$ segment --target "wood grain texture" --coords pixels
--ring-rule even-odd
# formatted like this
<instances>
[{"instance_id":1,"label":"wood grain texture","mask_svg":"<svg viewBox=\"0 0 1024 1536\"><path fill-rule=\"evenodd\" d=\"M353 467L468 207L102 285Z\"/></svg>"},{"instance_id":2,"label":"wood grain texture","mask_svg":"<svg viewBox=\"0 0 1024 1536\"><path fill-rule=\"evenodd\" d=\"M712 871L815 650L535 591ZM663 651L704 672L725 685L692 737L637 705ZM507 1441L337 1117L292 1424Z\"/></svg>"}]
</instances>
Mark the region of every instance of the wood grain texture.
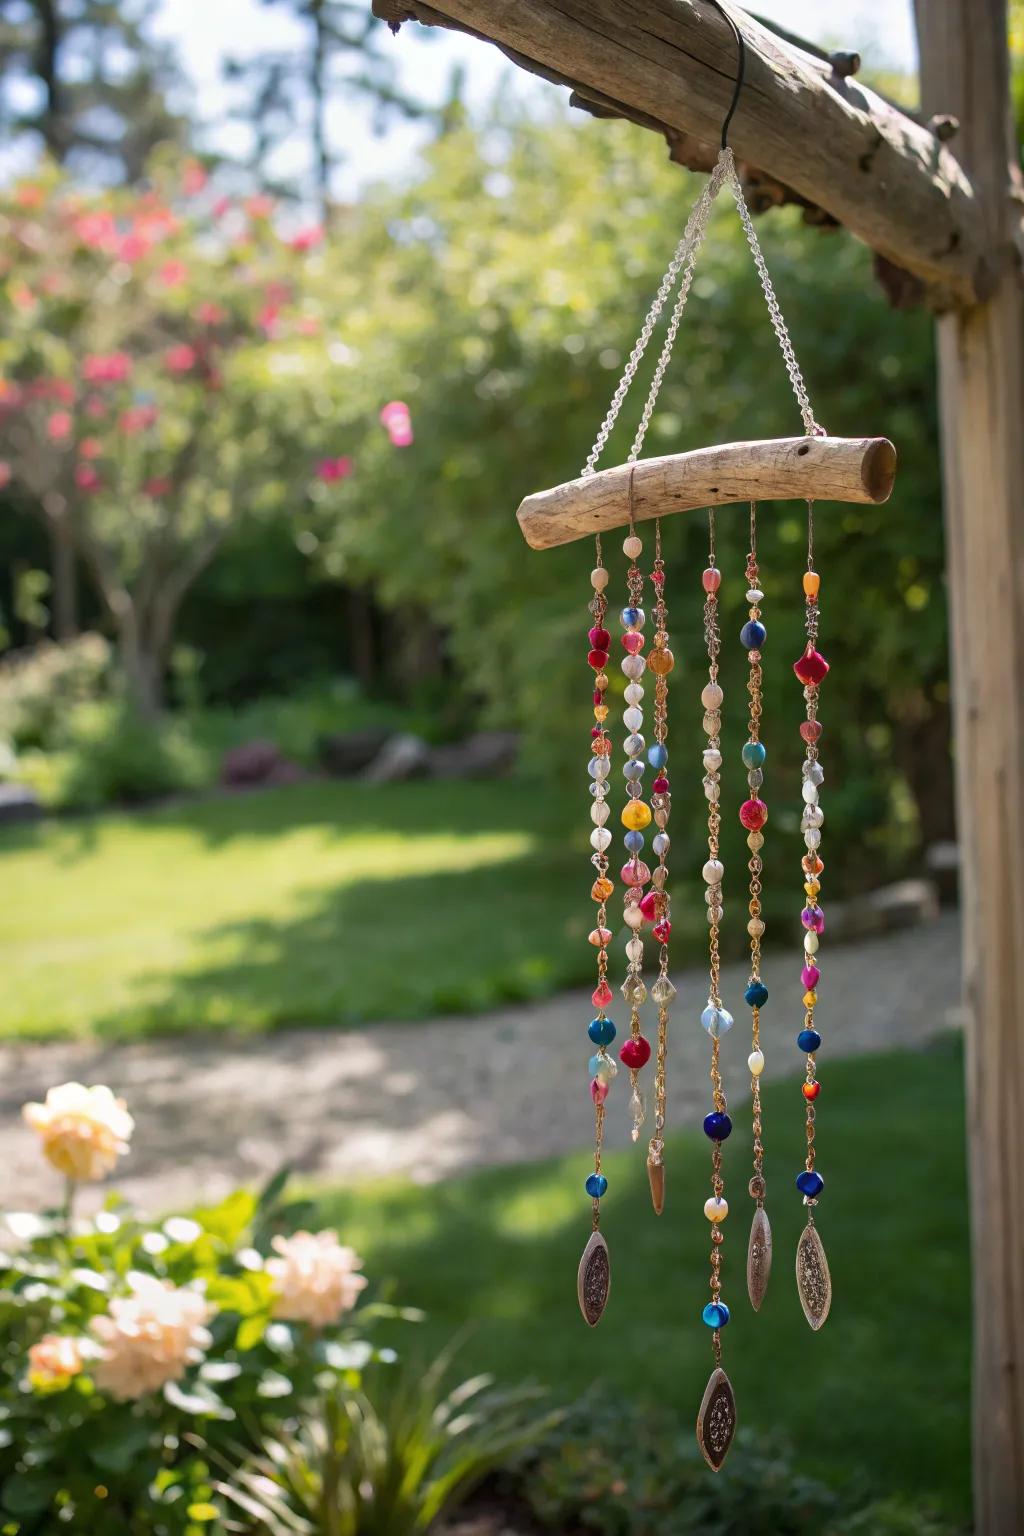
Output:
<instances>
[{"instance_id":1,"label":"wood grain texture","mask_svg":"<svg viewBox=\"0 0 1024 1536\"><path fill-rule=\"evenodd\" d=\"M962 167L936 135L852 79L839 78L828 63L794 47L733 6L747 46L746 85L730 131L730 142L740 160L838 221L890 262L920 278L937 304L970 302L986 291L983 235L977 226L974 190ZM620 114L665 134L677 157L699 162L706 146L717 145L737 66L735 41L723 17L700 0L538 0L373 0L374 13L395 24L407 19L454 28L493 42L520 66L565 85L605 115Z\"/></svg>"},{"instance_id":2,"label":"wood grain texture","mask_svg":"<svg viewBox=\"0 0 1024 1536\"><path fill-rule=\"evenodd\" d=\"M541 550L626 524L629 518L630 482L632 476L634 518L638 522L711 505L750 501L803 499L861 503L883 503L891 493L896 470L896 451L886 438L853 439L797 437L727 444L617 466L526 497L516 513L527 544Z\"/></svg>"}]
</instances>

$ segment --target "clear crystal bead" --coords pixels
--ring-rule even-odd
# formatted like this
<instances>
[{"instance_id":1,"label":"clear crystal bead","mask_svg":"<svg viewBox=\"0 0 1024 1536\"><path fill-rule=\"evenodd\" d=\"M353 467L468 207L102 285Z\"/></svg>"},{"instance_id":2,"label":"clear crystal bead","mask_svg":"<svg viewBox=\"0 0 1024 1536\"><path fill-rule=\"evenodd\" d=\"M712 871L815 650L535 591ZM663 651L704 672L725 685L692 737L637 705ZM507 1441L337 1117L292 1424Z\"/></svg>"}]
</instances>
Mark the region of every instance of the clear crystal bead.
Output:
<instances>
[{"instance_id":1,"label":"clear crystal bead","mask_svg":"<svg viewBox=\"0 0 1024 1536\"><path fill-rule=\"evenodd\" d=\"M670 1002L676 996L676 989L667 976L659 976L652 986L651 991L651 996L654 1001L660 1004Z\"/></svg>"},{"instance_id":2,"label":"clear crystal bead","mask_svg":"<svg viewBox=\"0 0 1024 1536\"><path fill-rule=\"evenodd\" d=\"M645 1118L645 1101L644 1096L638 1089L634 1089L629 1102L629 1107L632 1119L631 1137L634 1142L638 1139L640 1130Z\"/></svg>"}]
</instances>

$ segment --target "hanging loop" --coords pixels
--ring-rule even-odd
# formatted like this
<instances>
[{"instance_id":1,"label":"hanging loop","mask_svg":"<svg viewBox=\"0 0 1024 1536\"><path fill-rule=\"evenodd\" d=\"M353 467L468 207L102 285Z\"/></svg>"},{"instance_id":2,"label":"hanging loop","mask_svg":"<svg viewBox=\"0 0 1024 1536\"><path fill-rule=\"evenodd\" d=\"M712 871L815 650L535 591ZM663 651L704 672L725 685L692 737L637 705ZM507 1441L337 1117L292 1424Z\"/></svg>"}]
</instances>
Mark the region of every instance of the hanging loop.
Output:
<instances>
[{"instance_id":1,"label":"hanging loop","mask_svg":"<svg viewBox=\"0 0 1024 1536\"><path fill-rule=\"evenodd\" d=\"M737 71L732 98L722 125L720 145L723 151L728 147L728 131L738 105L744 81L746 54L746 45L737 21L719 0L707 0L722 17L730 28L737 44Z\"/></svg>"}]
</instances>

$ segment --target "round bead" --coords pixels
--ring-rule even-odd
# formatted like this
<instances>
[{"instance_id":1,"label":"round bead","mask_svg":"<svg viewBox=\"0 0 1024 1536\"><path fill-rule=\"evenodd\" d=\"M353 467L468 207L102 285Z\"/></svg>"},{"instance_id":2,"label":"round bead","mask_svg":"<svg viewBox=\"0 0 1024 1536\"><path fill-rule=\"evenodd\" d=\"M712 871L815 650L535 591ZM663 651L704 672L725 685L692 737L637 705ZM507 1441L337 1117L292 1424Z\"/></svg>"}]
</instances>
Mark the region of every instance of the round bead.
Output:
<instances>
[{"instance_id":1,"label":"round bead","mask_svg":"<svg viewBox=\"0 0 1024 1536\"><path fill-rule=\"evenodd\" d=\"M816 597L820 589L820 575L813 570L809 570L804 573L802 580L803 592L809 597Z\"/></svg>"},{"instance_id":2,"label":"round bead","mask_svg":"<svg viewBox=\"0 0 1024 1536\"><path fill-rule=\"evenodd\" d=\"M674 654L668 646L653 649L648 658L648 664L652 672L659 676L666 676L674 669Z\"/></svg>"},{"instance_id":3,"label":"round bead","mask_svg":"<svg viewBox=\"0 0 1024 1536\"><path fill-rule=\"evenodd\" d=\"M719 1223L725 1220L728 1214L728 1204L724 1197L713 1197L706 1201L704 1205L704 1213L708 1220L715 1224Z\"/></svg>"},{"instance_id":4,"label":"round bead","mask_svg":"<svg viewBox=\"0 0 1024 1536\"><path fill-rule=\"evenodd\" d=\"M640 781L644 772L644 765L641 761L634 759L628 759L623 767L623 773L625 778L629 781Z\"/></svg>"},{"instance_id":5,"label":"round bead","mask_svg":"<svg viewBox=\"0 0 1024 1536\"><path fill-rule=\"evenodd\" d=\"M824 1181L821 1175L814 1171L804 1169L795 1180L797 1189L806 1197L810 1199L817 1198L824 1186Z\"/></svg>"},{"instance_id":6,"label":"round bead","mask_svg":"<svg viewBox=\"0 0 1024 1536\"><path fill-rule=\"evenodd\" d=\"M629 887L642 887L651 879L651 871L646 863L638 859L633 859L623 866L621 872L622 882Z\"/></svg>"},{"instance_id":7,"label":"round bead","mask_svg":"<svg viewBox=\"0 0 1024 1536\"><path fill-rule=\"evenodd\" d=\"M707 772L715 772L721 767L722 761L722 754L718 748L708 748L703 755L703 766Z\"/></svg>"},{"instance_id":8,"label":"round bead","mask_svg":"<svg viewBox=\"0 0 1024 1536\"><path fill-rule=\"evenodd\" d=\"M655 742L648 750L647 756L649 764L654 768L660 770L665 766L668 760L668 749L663 743Z\"/></svg>"},{"instance_id":9,"label":"round bead","mask_svg":"<svg viewBox=\"0 0 1024 1536\"><path fill-rule=\"evenodd\" d=\"M701 694L701 700L705 710L712 710L720 708L724 700L724 692L719 684L711 682L704 687Z\"/></svg>"},{"instance_id":10,"label":"round bead","mask_svg":"<svg viewBox=\"0 0 1024 1536\"><path fill-rule=\"evenodd\" d=\"M632 732L624 741L624 749L629 757L636 757L638 753L642 752L646 744L643 736L637 732Z\"/></svg>"},{"instance_id":11,"label":"round bead","mask_svg":"<svg viewBox=\"0 0 1024 1536\"><path fill-rule=\"evenodd\" d=\"M707 860L702 869L702 876L706 885L716 885L722 882L724 875L724 865L720 860L714 858Z\"/></svg>"},{"instance_id":12,"label":"round bead","mask_svg":"<svg viewBox=\"0 0 1024 1536\"><path fill-rule=\"evenodd\" d=\"M613 1059L601 1052L592 1056L588 1062L589 1076L605 1080L613 1079L617 1074L618 1069Z\"/></svg>"},{"instance_id":13,"label":"round bead","mask_svg":"<svg viewBox=\"0 0 1024 1536\"><path fill-rule=\"evenodd\" d=\"M631 682L625 687L624 694L625 701L629 705L638 705L642 700L644 696L644 689L642 685L635 682Z\"/></svg>"},{"instance_id":14,"label":"round bead","mask_svg":"<svg viewBox=\"0 0 1024 1536\"><path fill-rule=\"evenodd\" d=\"M821 684L830 669L827 660L812 646L808 646L805 652L793 665L794 672L800 682L807 686Z\"/></svg>"},{"instance_id":15,"label":"round bead","mask_svg":"<svg viewBox=\"0 0 1024 1536\"><path fill-rule=\"evenodd\" d=\"M611 637L610 632L601 626L597 625L588 630L588 638L591 646L598 650L607 651L610 645Z\"/></svg>"},{"instance_id":16,"label":"round bead","mask_svg":"<svg viewBox=\"0 0 1024 1536\"><path fill-rule=\"evenodd\" d=\"M596 852L601 853L605 852L610 845L612 838L611 831L604 827L596 827L591 834L590 841L592 847Z\"/></svg>"},{"instance_id":17,"label":"round bead","mask_svg":"<svg viewBox=\"0 0 1024 1536\"><path fill-rule=\"evenodd\" d=\"M640 852L644 846L644 838L641 832L637 831L628 831L623 840L625 846L628 851L635 854Z\"/></svg>"},{"instance_id":18,"label":"round bead","mask_svg":"<svg viewBox=\"0 0 1024 1536\"><path fill-rule=\"evenodd\" d=\"M608 583L609 577L609 573L602 565L592 570L591 575L591 583L594 590L601 591L605 589Z\"/></svg>"},{"instance_id":19,"label":"round bead","mask_svg":"<svg viewBox=\"0 0 1024 1536\"><path fill-rule=\"evenodd\" d=\"M805 928L817 934L821 934L825 927L825 918L822 909L817 906L809 906L801 911L801 922Z\"/></svg>"},{"instance_id":20,"label":"round bead","mask_svg":"<svg viewBox=\"0 0 1024 1536\"><path fill-rule=\"evenodd\" d=\"M740 640L743 646L748 649L760 649L766 638L766 628L760 621L751 619L743 625L740 632Z\"/></svg>"},{"instance_id":21,"label":"round bead","mask_svg":"<svg viewBox=\"0 0 1024 1536\"><path fill-rule=\"evenodd\" d=\"M721 573L718 568L711 566L704 570L702 574L702 586L705 592L710 593L717 592L721 583Z\"/></svg>"},{"instance_id":22,"label":"round bead","mask_svg":"<svg viewBox=\"0 0 1024 1536\"><path fill-rule=\"evenodd\" d=\"M590 1094L595 1105L600 1105L604 1103L607 1098L610 1091L610 1085L608 1082L598 1078L594 1078L591 1082L590 1087Z\"/></svg>"},{"instance_id":23,"label":"round bead","mask_svg":"<svg viewBox=\"0 0 1024 1536\"><path fill-rule=\"evenodd\" d=\"M744 995L747 1006L761 1008L766 1004L768 999L768 990L762 981L758 980L749 984Z\"/></svg>"},{"instance_id":24,"label":"round bead","mask_svg":"<svg viewBox=\"0 0 1024 1536\"><path fill-rule=\"evenodd\" d=\"M801 972L801 982L805 989L812 989L816 986L821 974L817 965L809 964L804 966Z\"/></svg>"},{"instance_id":25,"label":"round bead","mask_svg":"<svg viewBox=\"0 0 1024 1536\"><path fill-rule=\"evenodd\" d=\"M607 1192L608 1180L603 1174L593 1173L586 1178L585 1187L587 1194L596 1199L600 1199Z\"/></svg>"},{"instance_id":26,"label":"round bead","mask_svg":"<svg viewBox=\"0 0 1024 1536\"><path fill-rule=\"evenodd\" d=\"M655 854L659 857L668 853L671 845L671 841L669 835L663 831L659 831L654 837L652 841L652 848Z\"/></svg>"},{"instance_id":27,"label":"round bead","mask_svg":"<svg viewBox=\"0 0 1024 1536\"><path fill-rule=\"evenodd\" d=\"M765 761L766 750L763 744L759 741L749 741L741 748L741 756L743 764L750 769L759 769Z\"/></svg>"},{"instance_id":28,"label":"round bead","mask_svg":"<svg viewBox=\"0 0 1024 1536\"><path fill-rule=\"evenodd\" d=\"M727 1325L730 1319L730 1312L728 1306L721 1302L709 1302L704 1307L701 1314L703 1322L709 1327L715 1330L719 1330Z\"/></svg>"},{"instance_id":29,"label":"round bead","mask_svg":"<svg viewBox=\"0 0 1024 1536\"><path fill-rule=\"evenodd\" d=\"M599 948L607 946L613 937L612 931L604 927L597 927L588 934L588 942L595 947Z\"/></svg>"},{"instance_id":30,"label":"round bead","mask_svg":"<svg viewBox=\"0 0 1024 1536\"><path fill-rule=\"evenodd\" d=\"M704 1133L709 1139L720 1142L726 1140L731 1134L733 1128L731 1118L726 1112L714 1111L704 1117L703 1124Z\"/></svg>"},{"instance_id":31,"label":"round bead","mask_svg":"<svg viewBox=\"0 0 1024 1536\"><path fill-rule=\"evenodd\" d=\"M624 1041L619 1053L621 1063L630 1070L639 1070L649 1061L651 1054L651 1045L645 1037L639 1036Z\"/></svg>"},{"instance_id":32,"label":"round bead","mask_svg":"<svg viewBox=\"0 0 1024 1536\"><path fill-rule=\"evenodd\" d=\"M646 662L642 655L626 655L621 662L621 669L624 675L631 679L639 678L645 670Z\"/></svg>"},{"instance_id":33,"label":"round bead","mask_svg":"<svg viewBox=\"0 0 1024 1536\"><path fill-rule=\"evenodd\" d=\"M753 1051L748 1057L747 1065L752 1076L759 1077L763 1071L765 1063L765 1059L763 1054L759 1049Z\"/></svg>"},{"instance_id":34,"label":"round bead","mask_svg":"<svg viewBox=\"0 0 1024 1536\"><path fill-rule=\"evenodd\" d=\"M634 561L639 558L643 549L643 545L641 539L635 535L629 535L623 542L623 551L627 558Z\"/></svg>"},{"instance_id":35,"label":"round bead","mask_svg":"<svg viewBox=\"0 0 1024 1536\"><path fill-rule=\"evenodd\" d=\"M621 611L620 622L624 629L634 629L642 626L645 619L644 611L640 607L628 606Z\"/></svg>"},{"instance_id":36,"label":"round bead","mask_svg":"<svg viewBox=\"0 0 1024 1536\"><path fill-rule=\"evenodd\" d=\"M732 1016L726 1009L710 1004L701 1013L701 1024L709 1035L713 1038L720 1038L732 1028L734 1021Z\"/></svg>"},{"instance_id":37,"label":"round bead","mask_svg":"<svg viewBox=\"0 0 1024 1536\"><path fill-rule=\"evenodd\" d=\"M813 1101L819 1096L821 1084L816 1080L812 1081L806 1082L802 1085L802 1094L809 1103Z\"/></svg>"},{"instance_id":38,"label":"round bead","mask_svg":"<svg viewBox=\"0 0 1024 1536\"><path fill-rule=\"evenodd\" d=\"M616 1033L616 1028L612 1020L604 1017L595 1017L588 1026L588 1035L592 1042L599 1046L606 1046L614 1040Z\"/></svg>"},{"instance_id":39,"label":"round bead","mask_svg":"<svg viewBox=\"0 0 1024 1536\"><path fill-rule=\"evenodd\" d=\"M644 636L638 631L630 631L625 633L622 637L622 644L625 650L631 654L637 654L643 649L644 643Z\"/></svg>"},{"instance_id":40,"label":"round bead","mask_svg":"<svg viewBox=\"0 0 1024 1536\"><path fill-rule=\"evenodd\" d=\"M607 758L602 754L591 758L588 763L588 773L591 778L596 779L606 779L610 770L610 765Z\"/></svg>"},{"instance_id":41,"label":"round bead","mask_svg":"<svg viewBox=\"0 0 1024 1536\"><path fill-rule=\"evenodd\" d=\"M603 649L594 648L589 651L587 659L590 666L596 671L600 671L607 664L609 657L608 651Z\"/></svg>"},{"instance_id":42,"label":"round bead","mask_svg":"<svg viewBox=\"0 0 1024 1536\"><path fill-rule=\"evenodd\" d=\"M643 711L637 707L628 707L623 714L623 723L629 731L637 731L643 726Z\"/></svg>"},{"instance_id":43,"label":"round bead","mask_svg":"<svg viewBox=\"0 0 1024 1536\"><path fill-rule=\"evenodd\" d=\"M621 818L622 824L629 830L640 830L649 825L652 819L652 813L650 808L644 801L634 800L622 809Z\"/></svg>"},{"instance_id":44,"label":"round bead","mask_svg":"<svg viewBox=\"0 0 1024 1536\"><path fill-rule=\"evenodd\" d=\"M651 786L652 793L652 797L663 796L668 796L670 789L670 782L668 778L662 774L654 779Z\"/></svg>"},{"instance_id":45,"label":"round bead","mask_svg":"<svg viewBox=\"0 0 1024 1536\"><path fill-rule=\"evenodd\" d=\"M757 831L764 825L767 819L767 807L764 802L757 798L750 798L742 804L739 811L739 819L744 827L752 831Z\"/></svg>"},{"instance_id":46,"label":"round bead","mask_svg":"<svg viewBox=\"0 0 1024 1536\"><path fill-rule=\"evenodd\" d=\"M796 1043L799 1049L806 1054L814 1054L821 1046L822 1038L819 1032L813 1029L803 1029L798 1034Z\"/></svg>"},{"instance_id":47,"label":"round bead","mask_svg":"<svg viewBox=\"0 0 1024 1536\"><path fill-rule=\"evenodd\" d=\"M753 916L746 925L748 934L754 937L762 937L765 931L765 925L763 920Z\"/></svg>"},{"instance_id":48,"label":"round bead","mask_svg":"<svg viewBox=\"0 0 1024 1536\"><path fill-rule=\"evenodd\" d=\"M799 725L800 736L807 743L813 745L820 739L823 729L822 724L816 720L806 720Z\"/></svg>"}]
</instances>

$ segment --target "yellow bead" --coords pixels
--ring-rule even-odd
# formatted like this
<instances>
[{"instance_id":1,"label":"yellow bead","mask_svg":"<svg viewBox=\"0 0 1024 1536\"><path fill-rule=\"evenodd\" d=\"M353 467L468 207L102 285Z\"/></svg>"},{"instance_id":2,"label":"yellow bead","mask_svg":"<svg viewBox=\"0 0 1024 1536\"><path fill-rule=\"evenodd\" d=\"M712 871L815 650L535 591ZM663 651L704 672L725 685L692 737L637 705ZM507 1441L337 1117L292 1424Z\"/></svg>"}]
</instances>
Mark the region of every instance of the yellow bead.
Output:
<instances>
[{"instance_id":1,"label":"yellow bead","mask_svg":"<svg viewBox=\"0 0 1024 1536\"><path fill-rule=\"evenodd\" d=\"M652 819L652 813L650 808L643 800L636 799L628 802L621 814L621 819L623 826L630 830L641 830L647 827Z\"/></svg>"},{"instance_id":2,"label":"yellow bead","mask_svg":"<svg viewBox=\"0 0 1024 1536\"><path fill-rule=\"evenodd\" d=\"M819 593L821 576L816 572L809 570L803 574L803 592L809 597L815 597Z\"/></svg>"},{"instance_id":3,"label":"yellow bead","mask_svg":"<svg viewBox=\"0 0 1024 1536\"><path fill-rule=\"evenodd\" d=\"M722 1223L728 1214L728 1202L722 1197L711 1197L704 1204L704 1215L714 1224Z\"/></svg>"},{"instance_id":4,"label":"yellow bead","mask_svg":"<svg viewBox=\"0 0 1024 1536\"><path fill-rule=\"evenodd\" d=\"M596 721L600 723L604 722L607 718L609 714L609 706L605 705L599 705L594 707L594 716Z\"/></svg>"},{"instance_id":5,"label":"yellow bead","mask_svg":"<svg viewBox=\"0 0 1024 1536\"><path fill-rule=\"evenodd\" d=\"M817 999L816 991L812 990L808 990L804 995L802 1000L805 1008L812 1008L816 1005Z\"/></svg>"},{"instance_id":6,"label":"yellow bead","mask_svg":"<svg viewBox=\"0 0 1024 1536\"><path fill-rule=\"evenodd\" d=\"M657 675L666 676L671 672L674 666L674 657L672 651L666 647L659 649L655 649L651 651L647 659L647 664L650 670Z\"/></svg>"},{"instance_id":7,"label":"yellow bead","mask_svg":"<svg viewBox=\"0 0 1024 1536\"><path fill-rule=\"evenodd\" d=\"M807 896L812 899L817 896L821 889L820 884L817 880L810 880L805 882L804 889Z\"/></svg>"}]
</instances>

